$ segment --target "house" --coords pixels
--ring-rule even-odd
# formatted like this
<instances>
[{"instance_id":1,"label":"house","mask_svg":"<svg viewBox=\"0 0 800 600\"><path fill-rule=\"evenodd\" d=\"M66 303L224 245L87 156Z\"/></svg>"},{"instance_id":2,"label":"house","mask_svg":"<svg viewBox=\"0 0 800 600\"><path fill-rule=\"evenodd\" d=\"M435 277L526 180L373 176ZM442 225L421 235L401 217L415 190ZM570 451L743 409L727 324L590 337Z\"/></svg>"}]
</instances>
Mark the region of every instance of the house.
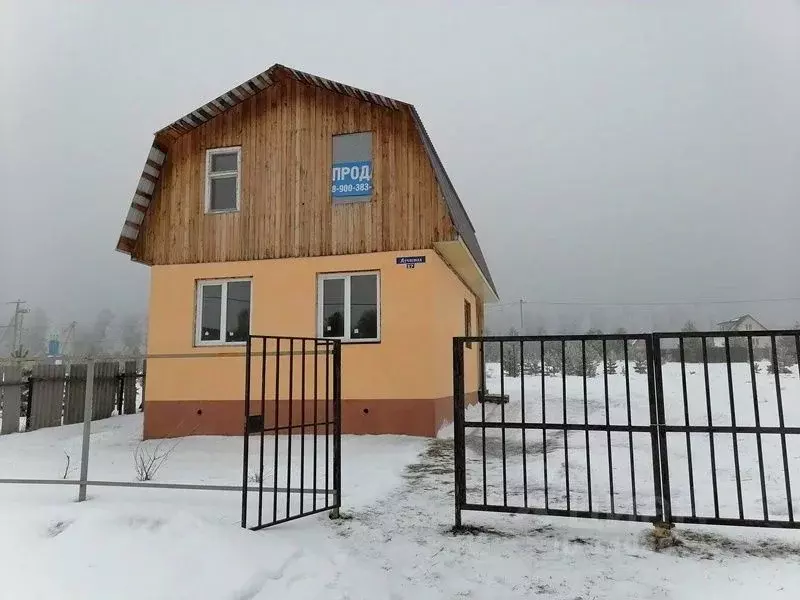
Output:
<instances>
[{"instance_id":1,"label":"house","mask_svg":"<svg viewBox=\"0 0 800 600\"><path fill-rule=\"evenodd\" d=\"M767 331L767 328L750 315L746 314L737 318L721 322L717 324L717 330L724 332L748 332ZM754 349L765 350L770 347L771 341L769 337L757 336L753 336L752 343ZM714 338L714 345L720 347L725 347L725 337ZM739 343L744 338L731 338Z\"/></svg>"},{"instance_id":2,"label":"house","mask_svg":"<svg viewBox=\"0 0 800 600\"><path fill-rule=\"evenodd\" d=\"M147 438L189 434L241 434L243 425L244 351L248 334L324 337L342 340L342 432L432 435L452 416L452 337L482 332L484 302L497 301L497 293L472 225L414 106L277 64L156 132L116 248L150 267L148 362L144 434ZM477 399L477 349L465 349L466 385L467 401Z\"/></svg>"}]
</instances>

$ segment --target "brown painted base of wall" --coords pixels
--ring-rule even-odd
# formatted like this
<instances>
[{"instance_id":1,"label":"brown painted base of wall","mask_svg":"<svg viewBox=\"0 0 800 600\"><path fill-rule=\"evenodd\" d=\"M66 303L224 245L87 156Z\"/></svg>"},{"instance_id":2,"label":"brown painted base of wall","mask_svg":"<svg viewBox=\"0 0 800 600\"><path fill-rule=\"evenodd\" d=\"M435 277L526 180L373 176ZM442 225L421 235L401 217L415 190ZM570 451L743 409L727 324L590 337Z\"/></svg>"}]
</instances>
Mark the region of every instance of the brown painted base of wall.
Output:
<instances>
[{"instance_id":1,"label":"brown painted base of wall","mask_svg":"<svg viewBox=\"0 0 800 600\"><path fill-rule=\"evenodd\" d=\"M342 434L398 434L433 437L442 426L452 421L452 396L434 399L392 400L343 400L342 405ZM145 402L143 438L147 439L193 435L242 435L244 430L244 406L242 401L150 401ZM292 404L292 424L300 427L305 407L305 422L308 426L314 423L314 402L306 402L304 408L298 400ZM283 427L289 423L289 401L280 401L278 408L278 424ZM265 428L274 427L275 402L268 400L265 404ZM324 403L318 403L316 423L324 423L326 419ZM477 403L477 392L467 393L466 403L471 404ZM260 414L260 405L252 404L251 414ZM329 406L329 418L333 420L332 408Z\"/></svg>"}]
</instances>

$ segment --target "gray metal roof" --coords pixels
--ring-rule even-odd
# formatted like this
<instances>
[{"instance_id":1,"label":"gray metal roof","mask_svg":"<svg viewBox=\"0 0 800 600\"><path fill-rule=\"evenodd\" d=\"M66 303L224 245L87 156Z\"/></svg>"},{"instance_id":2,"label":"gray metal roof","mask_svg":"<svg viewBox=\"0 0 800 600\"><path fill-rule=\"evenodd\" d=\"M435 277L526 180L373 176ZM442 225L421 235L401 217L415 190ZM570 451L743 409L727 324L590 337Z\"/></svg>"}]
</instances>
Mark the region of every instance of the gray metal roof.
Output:
<instances>
[{"instance_id":1,"label":"gray metal roof","mask_svg":"<svg viewBox=\"0 0 800 600\"><path fill-rule=\"evenodd\" d=\"M720 331L735 331L738 327L745 319L750 318L761 327L766 330L766 327L765 327L753 317L749 314L746 314L731 320L721 322L716 325Z\"/></svg>"},{"instance_id":2,"label":"gray metal roof","mask_svg":"<svg viewBox=\"0 0 800 600\"><path fill-rule=\"evenodd\" d=\"M418 130L456 230L466 245L484 276L497 295L496 288L476 236L475 230L415 108L410 104L294 69L276 63L271 67L157 131L136 189L116 248L128 254L132 253L145 213L152 199L168 150L166 144L219 115L269 87L285 76L338 93L395 110L408 109Z\"/></svg>"}]
</instances>

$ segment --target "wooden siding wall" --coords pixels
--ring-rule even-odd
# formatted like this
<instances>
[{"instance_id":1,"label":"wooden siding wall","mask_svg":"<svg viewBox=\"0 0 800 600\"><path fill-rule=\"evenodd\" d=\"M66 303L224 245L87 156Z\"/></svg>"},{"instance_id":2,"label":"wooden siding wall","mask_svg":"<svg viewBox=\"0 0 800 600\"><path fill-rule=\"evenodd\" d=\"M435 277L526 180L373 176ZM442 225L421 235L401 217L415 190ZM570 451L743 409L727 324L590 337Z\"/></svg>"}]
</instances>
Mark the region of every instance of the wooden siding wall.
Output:
<instances>
[{"instance_id":1,"label":"wooden siding wall","mask_svg":"<svg viewBox=\"0 0 800 600\"><path fill-rule=\"evenodd\" d=\"M407 109L391 110L290 79L285 79L173 142L168 150L166 166L139 235L133 258L151 264L215 262L431 248L434 241L455 239L456 234L417 131ZM373 131L373 194L370 202L333 205L330 190L333 134ZM208 215L204 214L205 157L206 149L241 145L240 212Z\"/></svg>"}]
</instances>

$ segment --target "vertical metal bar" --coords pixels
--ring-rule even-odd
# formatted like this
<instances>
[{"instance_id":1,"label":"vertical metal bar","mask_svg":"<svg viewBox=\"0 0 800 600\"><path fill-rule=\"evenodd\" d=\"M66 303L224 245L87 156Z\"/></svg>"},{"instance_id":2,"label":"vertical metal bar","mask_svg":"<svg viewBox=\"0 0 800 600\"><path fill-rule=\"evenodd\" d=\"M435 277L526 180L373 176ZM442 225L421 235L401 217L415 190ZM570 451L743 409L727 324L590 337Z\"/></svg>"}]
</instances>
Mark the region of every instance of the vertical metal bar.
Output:
<instances>
[{"instance_id":1,"label":"vertical metal bar","mask_svg":"<svg viewBox=\"0 0 800 600\"><path fill-rule=\"evenodd\" d=\"M782 452L783 465L787 503L789 521L794 522L793 511L793 502L791 488L785 429L784 413L783 409L779 370L777 355L776 337L771 334L771 346L773 369L775 379L776 395L778 411ZM800 350L800 344L795 338L797 349L795 350ZM800 352L798 352L798 361L800 361Z\"/></svg>"},{"instance_id":2,"label":"vertical metal bar","mask_svg":"<svg viewBox=\"0 0 800 600\"><path fill-rule=\"evenodd\" d=\"M86 501L87 493L88 468L92 414L93 410L93 397L95 361L91 358L87 363L86 382L84 404L83 436L82 440L81 463L79 493L78 502Z\"/></svg>"},{"instance_id":3,"label":"vertical metal bar","mask_svg":"<svg viewBox=\"0 0 800 600\"><path fill-rule=\"evenodd\" d=\"M333 480L335 491L335 506L331 516L338 518L341 504L341 396L341 341L335 340L333 349L334 371L333 391L334 427L333 454L334 456L334 467Z\"/></svg>"},{"instance_id":4,"label":"vertical metal bar","mask_svg":"<svg viewBox=\"0 0 800 600\"><path fill-rule=\"evenodd\" d=\"M330 401L331 403L330 376L331 346L330 340L326 340L325 371L325 508L330 508L330 496L329 492L330 488L329 474L330 464L329 447L330 425Z\"/></svg>"},{"instance_id":5,"label":"vertical metal bar","mask_svg":"<svg viewBox=\"0 0 800 600\"><path fill-rule=\"evenodd\" d=\"M638 515L636 487L634 452L632 425L631 400L630 388L629 367L628 360L629 362L627 339L622 339L623 350L627 413L627 421L629 429L629 456L631 472L632 506L634 515Z\"/></svg>"},{"instance_id":6,"label":"vertical metal bar","mask_svg":"<svg viewBox=\"0 0 800 600\"><path fill-rule=\"evenodd\" d=\"M306 386L305 382L306 376L306 339L301 340L301 355L302 359L301 368L301 453L300 462L301 460L300 472L300 513L302 514L304 510L304 492L305 470L304 466L305 440L305 430L306 426L305 413L305 404L306 400L305 396Z\"/></svg>"},{"instance_id":7,"label":"vertical metal bar","mask_svg":"<svg viewBox=\"0 0 800 600\"><path fill-rule=\"evenodd\" d=\"M481 403L481 418L482 428L481 432L482 440L482 470L483 492L483 504L487 505L487 472L486 449L486 411L485 407L486 401L486 396L485 373L486 367L485 362L484 341L481 339L480 346L481 385L483 396ZM500 367L501 371L503 367L501 363Z\"/></svg>"},{"instance_id":8,"label":"vertical metal bar","mask_svg":"<svg viewBox=\"0 0 800 600\"><path fill-rule=\"evenodd\" d=\"M707 342L705 336L702 339L702 351L704 367L705 390L706 396L707 422L709 429L710 458L711 464L712 487L714 504L715 518L719 518L719 503L716 466L715 444L713 431L711 401L707 349Z\"/></svg>"},{"instance_id":9,"label":"vertical metal bar","mask_svg":"<svg viewBox=\"0 0 800 600\"><path fill-rule=\"evenodd\" d=\"M27 432L31 429L31 425L32 405L34 397L34 379L32 375L28 379L28 395L25 413L25 431ZM20 389L20 394L22 394L22 389Z\"/></svg>"},{"instance_id":10,"label":"vertical metal bar","mask_svg":"<svg viewBox=\"0 0 800 600\"><path fill-rule=\"evenodd\" d=\"M463 343L457 338L453 338L453 383L454 437L454 491L455 527L459 529L462 525L462 507L464 500L466 484L465 479L464 426L464 386Z\"/></svg>"},{"instance_id":11,"label":"vertical metal bar","mask_svg":"<svg viewBox=\"0 0 800 600\"><path fill-rule=\"evenodd\" d=\"M260 408L262 423L259 434L260 439L259 460L259 474L258 483L259 487L258 500L258 521L259 527L263 522L262 516L263 514L263 488L264 466L264 459L265 441L264 432L266 421L266 371L267 349L267 338L262 336L261 379L261 387L260 391L261 397Z\"/></svg>"},{"instance_id":12,"label":"vertical metal bar","mask_svg":"<svg viewBox=\"0 0 800 600\"><path fill-rule=\"evenodd\" d=\"M610 425L610 412L609 397L608 380L607 357L607 344L605 339L602 339L602 346L603 366L604 382L605 408L607 443L607 451L609 478L609 485L610 505L611 513L615 515L615 500L613 472L612 443Z\"/></svg>"},{"instance_id":13,"label":"vertical metal bar","mask_svg":"<svg viewBox=\"0 0 800 600\"><path fill-rule=\"evenodd\" d=\"M527 470L526 432L525 404L526 403L525 392L524 351L524 341L520 341L520 365L521 419L523 426L521 430L522 444L523 489L524 506L528 508Z\"/></svg>"},{"instance_id":14,"label":"vertical metal bar","mask_svg":"<svg viewBox=\"0 0 800 600\"><path fill-rule=\"evenodd\" d=\"M730 339L727 335L725 338L725 351L730 402L731 418L731 423L734 430L732 436L737 495L739 518L744 519L742 496L738 446L738 436L736 432L736 414L733 386L733 382L730 352Z\"/></svg>"},{"instance_id":15,"label":"vertical metal bar","mask_svg":"<svg viewBox=\"0 0 800 600\"><path fill-rule=\"evenodd\" d=\"M753 351L752 336L748 334L747 337L748 357L750 369L754 408L755 427L760 430L761 426L760 421L760 413L758 403L758 397L754 358ZM765 521L769 520L764 466L763 461L762 434L759 430L756 435L757 451L762 501L763 516Z\"/></svg>"},{"instance_id":16,"label":"vertical metal bar","mask_svg":"<svg viewBox=\"0 0 800 600\"><path fill-rule=\"evenodd\" d=\"M564 436L564 450L565 472L565 476L566 506L568 512L571 508L570 488L569 465L568 434L567 425L567 397L566 393L567 389L566 380L566 340L561 339L562 381L562 412L564 428L563 434Z\"/></svg>"},{"instance_id":17,"label":"vertical metal bar","mask_svg":"<svg viewBox=\"0 0 800 600\"><path fill-rule=\"evenodd\" d=\"M320 342L315 339L314 348L314 373L313 396L314 403L313 412L314 429L313 444L313 487L312 508L315 512L317 508L317 477L318 473L317 468L318 419L318 379L319 375L318 366L318 355L320 346Z\"/></svg>"},{"instance_id":18,"label":"vertical metal bar","mask_svg":"<svg viewBox=\"0 0 800 600\"><path fill-rule=\"evenodd\" d=\"M246 528L247 524L248 479L249 457L249 416L250 394L250 385L251 337L249 335L246 343L245 362L245 383L244 406L244 423L243 446L243 460L242 493L241 522L242 528Z\"/></svg>"},{"instance_id":19,"label":"vertical metal bar","mask_svg":"<svg viewBox=\"0 0 800 600\"><path fill-rule=\"evenodd\" d=\"M289 370L288 393L288 418L287 441L287 463L286 506L286 518L290 517L291 483L292 452L291 454L293 429L293 376L294 368L293 364L294 350L294 338L290 338L289 343Z\"/></svg>"},{"instance_id":20,"label":"vertical metal bar","mask_svg":"<svg viewBox=\"0 0 800 600\"><path fill-rule=\"evenodd\" d=\"M124 371L116 376L117 381L116 400L116 409L118 415L123 415L123 397L126 375ZM124 370L124 363L123 368Z\"/></svg>"},{"instance_id":21,"label":"vertical metal bar","mask_svg":"<svg viewBox=\"0 0 800 600\"><path fill-rule=\"evenodd\" d=\"M501 361L500 376L501 415L501 440L502 462L503 494L503 505L507 507L507 469L506 446L506 433L505 410L504 363L504 346L503 341L500 341L500 357Z\"/></svg>"},{"instance_id":22,"label":"vertical metal bar","mask_svg":"<svg viewBox=\"0 0 800 600\"><path fill-rule=\"evenodd\" d=\"M684 410L684 422L687 429L685 433L685 438L687 450L688 470L688 478L690 490L690 499L691 513L692 517L696 517L696 504L694 484L691 438L688 429L690 423L689 418L688 400L686 374L684 337L679 337L679 354L681 369L682 394Z\"/></svg>"},{"instance_id":23,"label":"vertical metal bar","mask_svg":"<svg viewBox=\"0 0 800 600\"><path fill-rule=\"evenodd\" d=\"M588 511L592 513L592 496L590 439L588 424L588 399L587 376L586 349L586 340L582 338L581 343L583 378L583 399L584 411L585 437L587 469L587 483L588 505Z\"/></svg>"},{"instance_id":24,"label":"vertical metal bar","mask_svg":"<svg viewBox=\"0 0 800 600\"><path fill-rule=\"evenodd\" d=\"M547 429L543 427L542 432L543 463L544 481L545 508L549 510L549 496L548 473L547 438ZM544 351L544 340L540 340L540 353L542 358L541 381L541 395L542 417L542 423L544 426L547 422L546 417L546 402L545 397L546 393Z\"/></svg>"},{"instance_id":25,"label":"vertical metal bar","mask_svg":"<svg viewBox=\"0 0 800 600\"><path fill-rule=\"evenodd\" d=\"M274 459L273 478L274 482L273 489L273 522L277 520L277 513L278 495L277 497L278 483L279 431L279 411L280 389L280 348L281 342L280 338L275 338L276 344L276 350L275 354L276 358L275 373L275 391L274 400L275 404L273 438L274 436Z\"/></svg>"},{"instance_id":26,"label":"vertical metal bar","mask_svg":"<svg viewBox=\"0 0 800 600\"><path fill-rule=\"evenodd\" d=\"M654 335L649 335L644 338L645 342L648 376L648 390L650 414L651 438L655 508L655 518L657 522L669 522L669 517L665 515L664 504L669 495L669 485L668 476L664 477L663 468L667 467L666 461L662 466L660 451L659 402L661 402L659 393L661 360L660 339ZM663 490L666 483L667 492Z\"/></svg>"}]
</instances>

